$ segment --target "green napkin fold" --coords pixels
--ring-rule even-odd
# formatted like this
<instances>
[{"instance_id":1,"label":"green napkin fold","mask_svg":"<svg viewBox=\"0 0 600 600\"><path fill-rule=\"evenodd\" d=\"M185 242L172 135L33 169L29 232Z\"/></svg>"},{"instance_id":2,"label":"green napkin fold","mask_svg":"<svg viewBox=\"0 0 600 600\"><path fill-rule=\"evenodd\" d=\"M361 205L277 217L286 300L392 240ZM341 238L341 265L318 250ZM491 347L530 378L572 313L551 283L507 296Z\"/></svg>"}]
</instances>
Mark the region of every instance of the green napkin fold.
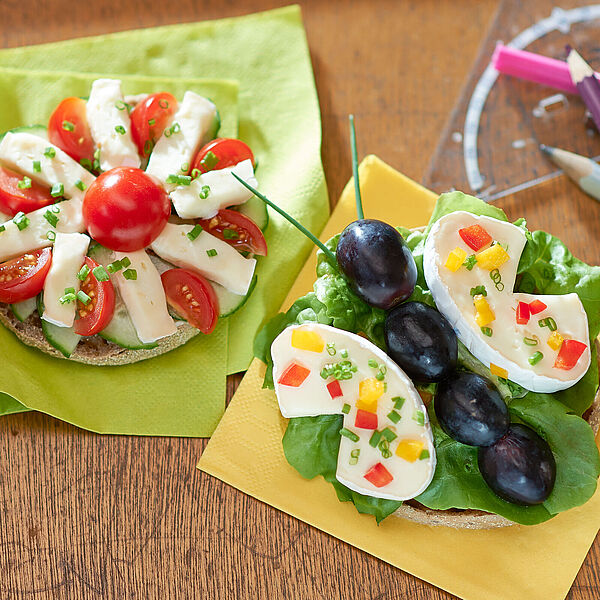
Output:
<instances>
[{"instance_id":1,"label":"green napkin fold","mask_svg":"<svg viewBox=\"0 0 600 600\"><path fill-rule=\"evenodd\" d=\"M112 367L96 367L54 358L21 343L12 332L0 326L0 353L2 357L3 375L0 387L0 414L19 412L28 408L41 411L89 430L105 433L202 437L209 436L217 425L225 406L228 320L224 319L210 336L198 335L184 346L160 357L126 366ZM53 109L64 96L87 96L95 74L30 71L0 68L0 131L26 124L45 123ZM166 90L181 98L187 89L212 98L221 113L223 136L237 136L237 86L235 82L153 77L126 76L122 78L124 94L133 94Z\"/></svg>"},{"instance_id":2,"label":"green napkin fold","mask_svg":"<svg viewBox=\"0 0 600 600\"><path fill-rule=\"evenodd\" d=\"M327 193L320 156L321 131L319 109L307 44L299 7L295 5L275 10L236 18L153 28L0 51L0 62L3 66L29 69L66 70L112 74L150 74L155 76L204 77L235 79L240 83L239 109L239 137L250 145L259 161L257 175L260 189L317 234L327 221L329 212ZM269 247L269 259L259 261L257 288L243 310L231 318L228 357L228 374L245 370L250 363L254 335L266 318L277 311L310 251L312 245L281 218L271 212L271 221L266 234Z\"/></svg>"}]
</instances>

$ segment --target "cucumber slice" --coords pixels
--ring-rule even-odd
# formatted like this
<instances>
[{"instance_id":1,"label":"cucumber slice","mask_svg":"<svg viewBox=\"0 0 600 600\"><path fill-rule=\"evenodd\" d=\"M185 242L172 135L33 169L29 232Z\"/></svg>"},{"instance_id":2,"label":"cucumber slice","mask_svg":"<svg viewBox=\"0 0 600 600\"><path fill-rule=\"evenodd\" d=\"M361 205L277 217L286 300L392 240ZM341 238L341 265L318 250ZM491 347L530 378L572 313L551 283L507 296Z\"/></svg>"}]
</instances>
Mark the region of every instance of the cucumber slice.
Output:
<instances>
[{"instance_id":1,"label":"cucumber slice","mask_svg":"<svg viewBox=\"0 0 600 600\"><path fill-rule=\"evenodd\" d=\"M266 204L261 200L255 196L254 196L243 204L234 208L238 211L248 217L263 231L268 227L269 217Z\"/></svg>"},{"instance_id":2,"label":"cucumber slice","mask_svg":"<svg viewBox=\"0 0 600 600\"><path fill-rule=\"evenodd\" d=\"M0 142L8 132L13 133L29 133L48 140L48 135L46 126L42 125L32 125L19 127L14 128L0 134Z\"/></svg>"},{"instance_id":3,"label":"cucumber slice","mask_svg":"<svg viewBox=\"0 0 600 600\"><path fill-rule=\"evenodd\" d=\"M257 277L255 274L246 295L239 295L231 292L222 286L214 282L210 282L216 293L219 303L219 318L227 317L238 311L247 301L257 284Z\"/></svg>"},{"instance_id":4,"label":"cucumber slice","mask_svg":"<svg viewBox=\"0 0 600 600\"><path fill-rule=\"evenodd\" d=\"M60 327L41 319L42 331L50 345L59 351L68 359L75 350L82 336L76 334L72 328ZM44 309L42 298L40 293L37 302L37 306L40 317L43 315Z\"/></svg>"},{"instance_id":5,"label":"cucumber slice","mask_svg":"<svg viewBox=\"0 0 600 600\"><path fill-rule=\"evenodd\" d=\"M10 305L11 310L15 316L19 321L24 322L36 310L37 306L37 299L38 298L35 297L16 303Z\"/></svg>"}]
</instances>

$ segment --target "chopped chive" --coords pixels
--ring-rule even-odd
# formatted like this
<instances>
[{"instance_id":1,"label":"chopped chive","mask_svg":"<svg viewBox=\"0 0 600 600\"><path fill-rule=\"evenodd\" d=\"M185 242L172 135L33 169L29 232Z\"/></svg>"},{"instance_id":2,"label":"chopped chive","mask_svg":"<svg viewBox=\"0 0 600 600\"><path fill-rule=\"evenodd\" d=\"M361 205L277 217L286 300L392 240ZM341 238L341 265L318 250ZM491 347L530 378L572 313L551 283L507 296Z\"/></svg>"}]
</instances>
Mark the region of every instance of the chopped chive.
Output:
<instances>
[{"instance_id":1,"label":"chopped chive","mask_svg":"<svg viewBox=\"0 0 600 600\"><path fill-rule=\"evenodd\" d=\"M189 163L186 162L181 165L180 169L183 173L187 173L189 170Z\"/></svg>"},{"instance_id":2,"label":"chopped chive","mask_svg":"<svg viewBox=\"0 0 600 600\"><path fill-rule=\"evenodd\" d=\"M159 102L159 106L164 109L166 109L169 107L169 103L168 101L164 99L160 99Z\"/></svg>"},{"instance_id":3,"label":"chopped chive","mask_svg":"<svg viewBox=\"0 0 600 600\"><path fill-rule=\"evenodd\" d=\"M0 225L0 233L5 231L6 228L5 225Z\"/></svg>"},{"instance_id":4,"label":"chopped chive","mask_svg":"<svg viewBox=\"0 0 600 600\"><path fill-rule=\"evenodd\" d=\"M401 417L401 415L394 410L387 415L387 416L392 422L396 424L400 421Z\"/></svg>"},{"instance_id":5,"label":"chopped chive","mask_svg":"<svg viewBox=\"0 0 600 600\"><path fill-rule=\"evenodd\" d=\"M334 356L336 353L335 343L327 343L326 348L327 353L331 356Z\"/></svg>"},{"instance_id":6,"label":"chopped chive","mask_svg":"<svg viewBox=\"0 0 600 600\"><path fill-rule=\"evenodd\" d=\"M394 406L396 410L401 410L401 409L405 402L405 398L397 396L399 397L394 397L392 398L392 402L394 402Z\"/></svg>"},{"instance_id":7,"label":"chopped chive","mask_svg":"<svg viewBox=\"0 0 600 600\"><path fill-rule=\"evenodd\" d=\"M57 225L59 220L55 213L51 212L50 210L46 210L43 216L48 222L51 226L55 228Z\"/></svg>"},{"instance_id":8,"label":"chopped chive","mask_svg":"<svg viewBox=\"0 0 600 600\"><path fill-rule=\"evenodd\" d=\"M39 160L35 160L34 162L33 160L33 171L38 173L41 172L41 163Z\"/></svg>"},{"instance_id":9,"label":"chopped chive","mask_svg":"<svg viewBox=\"0 0 600 600\"><path fill-rule=\"evenodd\" d=\"M346 349L342 349L340 352L340 356L343 358L348 358L348 350Z\"/></svg>"},{"instance_id":10,"label":"chopped chive","mask_svg":"<svg viewBox=\"0 0 600 600\"><path fill-rule=\"evenodd\" d=\"M382 437L382 435L380 431L375 430L369 440L369 445L375 448L377 447Z\"/></svg>"},{"instance_id":11,"label":"chopped chive","mask_svg":"<svg viewBox=\"0 0 600 600\"><path fill-rule=\"evenodd\" d=\"M378 381L382 381L385 379L385 375L384 373L380 371L375 376L375 377Z\"/></svg>"},{"instance_id":12,"label":"chopped chive","mask_svg":"<svg viewBox=\"0 0 600 600\"><path fill-rule=\"evenodd\" d=\"M368 366L372 368L376 368L379 366L377 362L373 359L372 358L368 360Z\"/></svg>"},{"instance_id":13,"label":"chopped chive","mask_svg":"<svg viewBox=\"0 0 600 600\"><path fill-rule=\"evenodd\" d=\"M180 124L177 122L175 122L171 127L171 132L172 134L179 133L181 130Z\"/></svg>"},{"instance_id":14,"label":"chopped chive","mask_svg":"<svg viewBox=\"0 0 600 600\"><path fill-rule=\"evenodd\" d=\"M390 458L392 455L391 451L388 449L383 449L381 450L382 456L385 460L386 459Z\"/></svg>"},{"instance_id":15,"label":"chopped chive","mask_svg":"<svg viewBox=\"0 0 600 600\"><path fill-rule=\"evenodd\" d=\"M55 203L50 208L51 212L55 213L56 214L60 213L60 209L59 205Z\"/></svg>"},{"instance_id":16,"label":"chopped chive","mask_svg":"<svg viewBox=\"0 0 600 600\"><path fill-rule=\"evenodd\" d=\"M90 267L86 264L84 264L77 275L77 278L81 281L85 281L90 272Z\"/></svg>"},{"instance_id":17,"label":"chopped chive","mask_svg":"<svg viewBox=\"0 0 600 600\"><path fill-rule=\"evenodd\" d=\"M350 455L349 464L352 465L357 465L360 454L360 449L353 449Z\"/></svg>"},{"instance_id":18,"label":"chopped chive","mask_svg":"<svg viewBox=\"0 0 600 600\"><path fill-rule=\"evenodd\" d=\"M133 280L131 281L137 280L137 271L134 269L129 268L124 271L123 272L123 277L127 280Z\"/></svg>"},{"instance_id":19,"label":"chopped chive","mask_svg":"<svg viewBox=\"0 0 600 600\"><path fill-rule=\"evenodd\" d=\"M206 185L203 185L200 192L199 191L199 196L201 199L205 199L209 196L210 192L210 186Z\"/></svg>"},{"instance_id":20,"label":"chopped chive","mask_svg":"<svg viewBox=\"0 0 600 600\"><path fill-rule=\"evenodd\" d=\"M73 302L78 298L75 294L76 293L68 292L70 293L65 293L61 298L60 296L59 301L61 304L65 304Z\"/></svg>"},{"instance_id":21,"label":"chopped chive","mask_svg":"<svg viewBox=\"0 0 600 600\"><path fill-rule=\"evenodd\" d=\"M56 238L56 233L53 231L48 231L46 235L47 239L52 242L54 242Z\"/></svg>"},{"instance_id":22,"label":"chopped chive","mask_svg":"<svg viewBox=\"0 0 600 600\"><path fill-rule=\"evenodd\" d=\"M131 263L130 259L126 256L120 260L120 262L123 268L126 268L130 266L131 264Z\"/></svg>"},{"instance_id":23,"label":"chopped chive","mask_svg":"<svg viewBox=\"0 0 600 600\"><path fill-rule=\"evenodd\" d=\"M125 102L121 100L119 100L115 105L116 108L121 111L124 110L127 106Z\"/></svg>"},{"instance_id":24,"label":"chopped chive","mask_svg":"<svg viewBox=\"0 0 600 600\"><path fill-rule=\"evenodd\" d=\"M91 301L91 297L81 290L79 290L76 295L77 299L82 303L87 306Z\"/></svg>"},{"instance_id":25,"label":"chopped chive","mask_svg":"<svg viewBox=\"0 0 600 600\"><path fill-rule=\"evenodd\" d=\"M15 224L19 230L19 231L23 231L30 223L30 219L26 216L24 212L18 212L12 219Z\"/></svg>"},{"instance_id":26,"label":"chopped chive","mask_svg":"<svg viewBox=\"0 0 600 600\"><path fill-rule=\"evenodd\" d=\"M74 185L80 190L83 191L85 191L86 187L84 183L83 183L81 179L77 179Z\"/></svg>"},{"instance_id":27,"label":"chopped chive","mask_svg":"<svg viewBox=\"0 0 600 600\"><path fill-rule=\"evenodd\" d=\"M104 267L104 266L100 265L96 267L95 267L92 272L97 281L102 282L108 281L110 278L108 273Z\"/></svg>"},{"instance_id":28,"label":"chopped chive","mask_svg":"<svg viewBox=\"0 0 600 600\"><path fill-rule=\"evenodd\" d=\"M75 288L73 287L67 287L69 288L65 288L64 293L66 294L73 293L74 295L75 291Z\"/></svg>"},{"instance_id":29,"label":"chopped chive","mask_svg":"<svg viewBox=\"0 0 600 600\"><path fill-rule=\"evenodd\" d=\"M429 458L430 456L430 454L428 450L427 449L423 449L420 454L419 456L419 460L424 460Z\"/></svg>"},{"instance_id":30,"label":"chopped chive","mask_svg":"<svg viewBox=\"0 0 600 600\"><path fill-rule=\"evenodd\" d=\"M547 317L546 319L547 325L550 330L551 331L555 331L557 330L557 326L555 320L551 317Z\"/></svg>"},{"instance_id":31,"label":"chopped chive","mask_svg":"<svg viewBox=\"0 0 600 600\"><path fill-rule=\"evenodd\" d=\"M238 237L240 237L238 232L232 229L225 228L223 231L223 237L226 239L235 240L240 238Z\"/></svg>"},{"instance_id":32,"label":"chopped chive","mask_svg":"<svg viewBox=\"0 0 600 600\"><path fill-rule=\"evenodd\" d=\"M17 183L17 187L20 189L28 189L32 187L32 181L29 177L25 176L24 176L22 180L21 180Z\"/></svg>"},{"instance_id":33,"label":"chopped chive","mask_svg":"<svg viewBox=\"0 0 600 600\"><path fill-rule=\"evenodd\" d=\"M532 338L524 337L523 340L524 344L530 346L534 346L538 344L538 340L534 338Z\"/></svg>"},{"instance_id":34,"label":"chopped chive","mask_svg":"<svg viewBox=\"0 0 600 600\"><path fill-rule=\"evenodd\" d=\"M474 267L477 262L477 257L473 254L472 254L467 257L463 263L463 266L465 266L467 270L471 271Z\"/></svg>"},{"instance_id":35,"label":"chopped chive","mask_svg":"<svg viewBox=\"0 0 600 600\"><path fill-rule=\"evenodd\" d=\"M123 265L121 260L117 260L107 265L106 269L109 273L113 274L117 272L123 268Z\"/></svg>"},{"instance_id":36,"label":"chopped chive","mask_svg":"<svg viewBox=\"0 0 600 600\"><path fill-rule=\"evenodd\" d=\"M219 158L210 150L202 159L199 163L208 171L212 170L219 162Z\"/></svg>"},{"instance_id":37,"label":"chopped chive","mask_svg":"<svg viewBox=\"0 0 600 600\"><path fill-rule=\"evenodd\" d=\"M195 179L199 177L202 174L200 170L196 168L195 168L191 171L191 175L193 179Z\"/></svg>"},{"instance_id":38,"label":"chopped chive","mask_svg":"<svg viewBox=\"0 0 600 600\"><path fill-rule=\"evenodd\" d=\"M210 249L206 251L206 253L209 257L213 257L217 255L218 254L216 250L214 249Z\"/></svg>"},{"instance_id":39,"label":"chopped chive","mask_svg":"<svg viewBox=\"0 0 600 600\"><path fill-rule=\"evenodd\" d=\"M67 131L72 132L73 132L75 127L74 124L66 120L63 120L62 124L62 128Z\"/></svg>"},{"instance_id":40,"label":"chopped chive","mask_svg":"<svg viewBox=\"0 0 600 600\"><path fill-rule=\"evenodd\" d=\"M382 436L389 442L391 442L397 438L397 435L390 429L386 427L386 428L382 430Z\"/></svg>"},{"instance_id":41,"label":"chopped chive","mask_svg":"<svg viewBox=\"0 0 600 600\"><path fill-rule=\"evenodd\" d=\"M55 148L51 147L47 147L44 152L44 156L45 156L49 158L53 158L56 156L56 152Z\"/></svg>"},{"instance_id":42,"label":"chopped chive","mask_svg":"<svg viewBox=\"0 0 600 600\"><path fill-rule=\"evenodd\" d=\"M340 435L346 437L352 441L355 442L359 441L359 436L353 432L348 429L344 427L339 432Z\"/></svg>"},{"instance_id":43,"label":"chopped chive","mask_svg":"<svg viewBox=\"0 0 600 600\"><path fill-rule=\"evenodd\" d=\"M81 165L82 166L88 170L92 170L92 162L91 160L86 158L83 158L79 161Z\"/></svg>"},{"instance_id":44,"label":"chopped chive","mask_svg":"<svg viewBox=\"0 0 600 600\"><path fill-rule=\"evenodd\" d=\"M342 412L343 414L347 414L350 412L351 408L351 407L349 404L345 403L342 408Z\"/></svg>"},{"instance_id":45,"label":"chopped chive","mask_svg":"<svg viewBox=\"0 0 600 600\"><path fill-rule=\"evenodd\" d=\"M198 224L196 224L193 229L189 231L186 235L191 241L195 241L200 234L203 230L202 226Z\"/></svg>"},{"instance_id":46,"label":"chopped chive","mask_svg":"<svg viewBox=\"0 0 600 600\"><path fill-rule=\"evenodd\" d=\"M423 426L425 422L425 417L423 412L419 410L415 410L417 411L414 411L412 416L413 420L417 422L417 424Z\"/></svg>"},{"instance_id":47,"label":"chopped chive","mask_svg":"<svg viewBox=\"0 0 600 600\"><path fill-rule=\"evenodd\" d=\"M118 126L115 126L115 131L120 134L122 135L126 134L126 130L124 126L120 125L116 125Z\"/></svg>"},{"instance_id":48,"label":"chopped chive","mask_svg":"<svg viewBox=\"0 0 600 600\"><path fill-rule=\"evenodd\" d=\"M187 186L191 185L192 177L190 176L174 174L169 174L166 179L166 183Z\"/></svg>"},{"instance_id":49,"label":"chopped chive","mask_svg":"<svg viewBox=\"0 0 600 600\"><path fill-rule=\"evenodd\" d=\"M389 443L390 443L386 438L382 438L379 443L377 447L381 451L382 455L385 458L390 457L386 454L389 453Z\"/></svg>"},{"instance_id":50,"label":"chopped chive","mask_svg":"<svg viewBox=\"0 0 600 600\"><path fill-rule=\"evenodd\" d=\"M154 126L156 122L154 118L153 119L149 119L148 121L148 125L150 126Z\"/></svg>"},{"instance_id":51,"label":"chopped chive","mask_svg":"<svg viewBox=\"0 0 600 600\"><path fill-rule=\"evenodd\" d=\"M533 366L540 362L543 358L543 356L542 352L538 351L532 355L528 358L528 362Z\"/></svg>"},{"instance_id":52,"label":"chopped chive","mask_svg":"<svg viewBox=\"0 0 600 600\"><path fill-rule=\"evenodd\" d=\"M485 296L483 297L487 296L487 291L484 285L481 285L471 288L470 293L471 296L480 295Z\"/></svg>"},{"instance_id":53,"label":"chopped chive","mask_svg":"<svg viewBox=\"0 0 600 600\"><path fill-rule=\"evenodd\" d=\"M493 332L492 328L488 327L480 327L481 331L484 335L488 337L492 337L493 333Z\"/></svg>"},{"instance_id":54,"label":"chopped chive","mask_svg":"<svg viewBox=\"0 0 600 600\"><path fill-rule=\"evenodd\" d=\"M154 141L149 139L145 141L143 150L144 154L145 155L149 155L152 151L154 147Z\"/></svg>"},{"instance_id":55,"label":"chopped chive","mask_svg":"<svg viewBox=\"0 0 600 600\"><path fill-rule=\"evenodd\" d=\"M64 194L64 185L61 183L55 183L52 187L50 194L54 198L63 196Z\"/></svg>"},{"instance_id":56,"label":"chopped chive","mask_svg":"<svg viewBox=\"0 0 600 600\"><path fill-rule=\"evenodd\" d=\"M329 376L329 372L327 368L325 367L321 370L320 375L322 379L327 379Z\"/></svg>"}]
</instances>

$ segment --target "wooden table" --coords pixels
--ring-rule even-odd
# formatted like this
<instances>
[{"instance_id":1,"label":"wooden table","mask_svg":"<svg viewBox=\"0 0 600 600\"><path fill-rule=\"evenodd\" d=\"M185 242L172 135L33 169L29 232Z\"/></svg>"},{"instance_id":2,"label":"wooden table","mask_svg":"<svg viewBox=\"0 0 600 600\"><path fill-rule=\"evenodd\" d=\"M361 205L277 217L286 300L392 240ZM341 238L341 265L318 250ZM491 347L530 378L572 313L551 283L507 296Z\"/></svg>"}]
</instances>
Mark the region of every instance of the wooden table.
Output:
<instances>
[{"instance_id":1,"label":"wooden table","mask_svg":"<svg viewBox=\"0 0 600 600\"><path fill-rule=\"evenodd\" d=\"M293 599L332 598L445 599L451 596L259 502L194 469L205 442L193 439L152 439L93 435L37 413L0 418L0 599L33 598L212 598ZM306 0L302 4L323 116L323 157L331 199L337 198L350 173L346 115L353 111L359 119L360 153L375 153L417 180L421 180L488 26L497 9L496 0L432 1ZM161 24L232 16L285 4L272 0L231 0L227 2L181 0L159 3L105 0L75 4L69 0L3 0L1 45L10 47ZM600 545L595 543L570 593L571 600L597 598ZM240 378L233 377L230 384L231 394Z\"/></svg>"}]
</instances>

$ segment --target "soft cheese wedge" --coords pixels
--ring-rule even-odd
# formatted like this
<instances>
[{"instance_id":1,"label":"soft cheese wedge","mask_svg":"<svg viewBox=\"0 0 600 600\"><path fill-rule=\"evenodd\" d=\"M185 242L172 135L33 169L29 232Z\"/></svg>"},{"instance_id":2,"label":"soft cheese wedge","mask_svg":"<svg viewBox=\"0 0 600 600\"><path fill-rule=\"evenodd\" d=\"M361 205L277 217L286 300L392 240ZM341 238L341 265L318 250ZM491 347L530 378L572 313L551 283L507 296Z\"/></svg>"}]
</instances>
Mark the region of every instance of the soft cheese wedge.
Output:
<instances>
[{"instance_id":1,"label":"soft cheese wedge","mask_svg":"<svg viewBox=\"0 0 600 600\"><path fill-rule=\"evenodd\" d=\"M178 216L185 219L196 218L209 218L215 216L220 209L244 203L254 195L231 175L234 173L253 187L258 187L253 168L252 161L248 159L239 163L233 167L210 171L194 179L189 186L181 185L171 192L170 196Z\"/></svg>"},{"instance_id":2,"label":"soft cheese wedge","mask_svg":"<svg viewBox=\"0 0 600 600\"><path fill-rule=\"evenodd\" d=\"M173 174L186 174L194 156L207 135L213 128L217 113L216 106L209 100L191 91L187 91L171 122L155 146L150 157L146 172L158 178L169 192L176 188L175 184L167 183L167 178Z\"/></svg>"},{"instance_id":3,"label":"soft cheese wedge","mask_svg":"<svg viewBox=\"0 0 600 600\"><path fill-rule=\"evenodd\" d=\"M43 298L44 310L42 319L59 327L72 327L74 322L77 304L75 299L65 303L64 298L70 290L72 295L79 291L81 282L77 276L84 262L90 241L87 235L79 233L65 233L57 232L54 244L51 266L44 283Z\"/></svg>"},{"instance_id":4,"label":"soft cheese wedge","mask_svg":"<svg viewBox=\"0 0 600 600\"><path fill-rule=\"evenodd\" d=\"M367 340L357 335L325 325L307 324L287 328L274 340L271 349L275 387L281 413L286 418L335 414L344 414L344 419L335 478L351 489L369 496L401 501L415 497L427 488L434 475L436 459L432 433L425 406L409 378L384 352Z\"/></svg>"},{"instance_id":5,"label":"soft cheese wedge","mask_svg":"<svg viewBox=\"0 0 600 600\"><path fill-rule=\"evenodd\" d=\"M534 392L552 393L572 386L583 377L589 367L591 359L587 316L579 297L574 293L561 296L537 296L513 292L519 260L526 242L525 232L517 226L491 218L460 211L449 214L435 223L427 238L424 251L424 275L438 309L450 322L467 348L496 375L510 380Z\"/></svg>"},{"instance_id":6,"label":"soft cheese wedge","mask_svg":"<svg viewBox=\"0 0 600 600\"><path fill-rule=\"evenodd\" d=\"M235 294L246 295L252 282L257 259L244 257L231 246L225 242L203 231L194 239L190 239L189 235L195 226L168 223L160 234L152 243L150 247L159 256L166 261L180 267L189 268L197 271L208 279L221 285Z\"/></svg>"},{"instance_id":7,"label":"soft cheese wedge","mask_svg":"<svg viewBox=\"0 0 600 600\"><path fill-rule=\"evenodd\" d=\"M89 98L86 105L87 120L96 146L100 151L100 167L105 171L118 166L140 167L140 158L131 135L131 124L128 112L121 89L121 81L112 79L98 79L93 82Z\"/></svg>"}]
</instances>

